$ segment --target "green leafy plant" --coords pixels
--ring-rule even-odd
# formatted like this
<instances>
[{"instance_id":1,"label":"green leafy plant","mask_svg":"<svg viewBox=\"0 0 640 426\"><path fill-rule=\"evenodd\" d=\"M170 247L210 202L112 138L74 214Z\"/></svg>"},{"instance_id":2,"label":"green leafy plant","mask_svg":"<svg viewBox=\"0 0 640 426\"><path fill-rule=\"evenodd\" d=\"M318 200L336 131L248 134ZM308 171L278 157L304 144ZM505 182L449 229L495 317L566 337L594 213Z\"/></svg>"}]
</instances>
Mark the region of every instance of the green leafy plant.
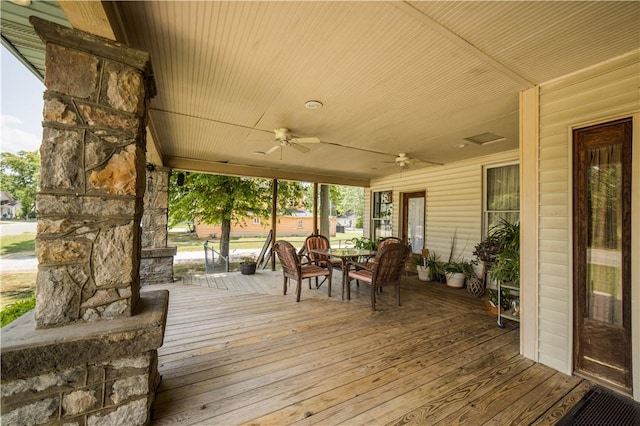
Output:
<instances>
[{"instance_id":1,"label":"green leafy plant","mask_svg":"<svg viewBox=\"0 0 640 426\"><path fill-rule=\"evenodd\" d=\"M378 239L373 240L367 237L355 237L347 241L353 244L355 248L368 250L377 251L379 242L380 242L381 238L376 238Z\"/></svg>"},{"instance_id":2,"label":"green leafy plant","mask_svg":"<svg viewBox=\"0 0 640 426\"><path fill-rule=\"evenodd\" d=\"M508 310L510 307L510 290L506 288L501 288L501 298L500 298L503 311L504 310ZM494 307L498 307L498 294L497 290L487 289L487 295L489 300Z\"/></svg>"},{"instance_id":3,"label":"green leafy plant","mask_svg":"<svg viewBox=\"0 0 640 426\"><path fill-rule=\"evenodd\" d=\"M431 252L427 259L427 265L431 271L432 280L442 282L446 281L446 275L445 267L446 263L440 260L440 258L435 252Z\"/></svg>"},{"instance_id":4,"label":"green leafy plant","mask_svg":"<svg viewBox=\"0 0 640 426\"><path fill-rule=\"evenodd\" d=\"M492 278L506 282L519 282L520 272L520 227L519 223L511 223L503 219L500 224L493 229L491 234L495 239L497 243L497 251L495 257L495 262L491 269Z\"/></svg>"},{"instance_id":5,"label":"green leafy plant","mask_svg":"<svg viewBox=\"0 0 640 426\"><path fill-rule=\"evenodd\" d=\"M472 278L475 274L474 268L472 262L461 259L462 260L449 262L445 264L444 268L446 273L460 273L464 274L466 278Z\"/></svg>"},{"instance_id":6,"label":"green leafy plant","mask_svg":"<svg viewBox=\"0 0 640 426\"><path fill-rule=\"evenodd\" d=\"M32 295L30 298L21 300L14 303L8 306L0 311L0 327L3 327L26 313L31 310L35 307L35 295Z\"/></svg>"}]
</instances>

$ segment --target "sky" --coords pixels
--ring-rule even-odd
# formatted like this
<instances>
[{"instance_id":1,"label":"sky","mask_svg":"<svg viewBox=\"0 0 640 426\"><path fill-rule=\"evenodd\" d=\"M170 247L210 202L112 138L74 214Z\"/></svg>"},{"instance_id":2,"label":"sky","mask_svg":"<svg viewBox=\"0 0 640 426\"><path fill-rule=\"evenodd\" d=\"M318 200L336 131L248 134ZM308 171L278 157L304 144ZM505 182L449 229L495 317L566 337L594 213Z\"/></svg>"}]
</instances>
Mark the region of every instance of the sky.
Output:
<instances>
[{"instance_id":1,"label":"sky","mask_svg":"<svg viewBox=\"0 0 640 426\"><path fill-rule=\"evenodd\" d=\"M10 152L15 154L19 151L35 151L39 149L42 138L42 123L43 95L45 88L42 82L13 56L9 51L1 46L0 57L0 152Z\"/></svg>"}]
</instances>

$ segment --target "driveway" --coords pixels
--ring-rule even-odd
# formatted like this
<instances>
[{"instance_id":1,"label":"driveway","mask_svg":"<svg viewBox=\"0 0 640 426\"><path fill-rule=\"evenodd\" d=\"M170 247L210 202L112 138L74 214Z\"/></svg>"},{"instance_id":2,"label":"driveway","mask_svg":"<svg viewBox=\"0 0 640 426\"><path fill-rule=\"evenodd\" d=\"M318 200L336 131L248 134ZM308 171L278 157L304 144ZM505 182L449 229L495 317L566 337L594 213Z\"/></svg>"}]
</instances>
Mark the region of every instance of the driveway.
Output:
<instances>
[{"instance_id":1,"label":"driveway","mask_svg":"<svg viewBox=\"0 0 640 426\"><path fill-rule=\"evenodd\" d=\"M0 221L0 236L11 235L17 235L28 232L34 233L36 232L37 222L35 221Z\"/></svg>"}]
</instances>

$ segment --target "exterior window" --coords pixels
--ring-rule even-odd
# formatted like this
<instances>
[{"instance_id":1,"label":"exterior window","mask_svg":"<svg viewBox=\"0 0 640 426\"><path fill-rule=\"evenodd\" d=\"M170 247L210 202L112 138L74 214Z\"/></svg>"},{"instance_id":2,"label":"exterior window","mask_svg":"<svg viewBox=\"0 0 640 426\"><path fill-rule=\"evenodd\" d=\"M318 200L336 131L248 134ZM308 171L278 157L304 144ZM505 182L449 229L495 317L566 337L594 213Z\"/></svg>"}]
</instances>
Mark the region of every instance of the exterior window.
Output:
<instances>
[{"instance_id":1,"label":"exterior window","mask_svg":"<svg viewBox=\"0 0 640 426\"><path fill-rule=\"evenodd\" d=\"M253 224L257 224L256 225L260 224L260 218L256 217L254 217L253 220Z\"/></svg>"},{"instance_id":2,"label":"exterior window","mask_svg":"<svg viewBox=\"0 0 640 426\"><path fill-rule=\"evenodd\" d=\"M519 221L520 192L519 183L519 164L510 164L508 165L485 167L485 187L484 218L485 234L493 227L501 222L502 217L511 223L515 223Z\"/></svg>"},{"instance_id":3,"label":"exterior window","mask_svg":"<svg viewBox=\"0 0 640 426\"><path fill-rule=\"evenodd\" d=\"M373 195L372 234L372 239L376 239L379 237L385 237L392 236L392 220L393 206L393 195L392 191L381 191L379 192L374 192Z\"/></svg>"},{"instance_id":4,"label":"exterior window","mask_svg":"<svg viewBox=\"0 0 640 426\"><path fill-rule=\"evenodd\" d=\"M303 227L303 222L302 220L298 220L297 224L297 228L300 229L304 228Z\"/></svg>"}]
</instances>

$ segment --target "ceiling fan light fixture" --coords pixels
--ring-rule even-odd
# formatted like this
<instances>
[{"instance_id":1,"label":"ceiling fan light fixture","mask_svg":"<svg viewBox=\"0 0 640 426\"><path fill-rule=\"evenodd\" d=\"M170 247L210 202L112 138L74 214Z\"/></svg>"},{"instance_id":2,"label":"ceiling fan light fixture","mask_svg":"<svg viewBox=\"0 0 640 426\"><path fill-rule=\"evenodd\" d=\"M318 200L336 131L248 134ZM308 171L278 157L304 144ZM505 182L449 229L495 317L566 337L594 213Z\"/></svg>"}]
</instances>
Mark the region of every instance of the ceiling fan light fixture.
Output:
<instances>
[{"instance_id":1,"label":"ceiling fan light fixture","mask_svg":"<svg viewBox=\"0 0 640 426\"><path fill-rule=\"evenodd\" d=\"M488 132L468 137L463 139L471 143L482 146L504 141L508 138L501 136Z\"/></svg>"},{"instance_id":2,"label":"ceiling fan light fixture","mask_svg":"<svg viewBox=\"0 0 640 426\"><path fill-rule=\"evenodd\" d=\"M304 103L306 108L311 110L315 110L319 109L323 107L323 103L319 101L315 100L310 100Z\"/></svg>"}]
</instances>

